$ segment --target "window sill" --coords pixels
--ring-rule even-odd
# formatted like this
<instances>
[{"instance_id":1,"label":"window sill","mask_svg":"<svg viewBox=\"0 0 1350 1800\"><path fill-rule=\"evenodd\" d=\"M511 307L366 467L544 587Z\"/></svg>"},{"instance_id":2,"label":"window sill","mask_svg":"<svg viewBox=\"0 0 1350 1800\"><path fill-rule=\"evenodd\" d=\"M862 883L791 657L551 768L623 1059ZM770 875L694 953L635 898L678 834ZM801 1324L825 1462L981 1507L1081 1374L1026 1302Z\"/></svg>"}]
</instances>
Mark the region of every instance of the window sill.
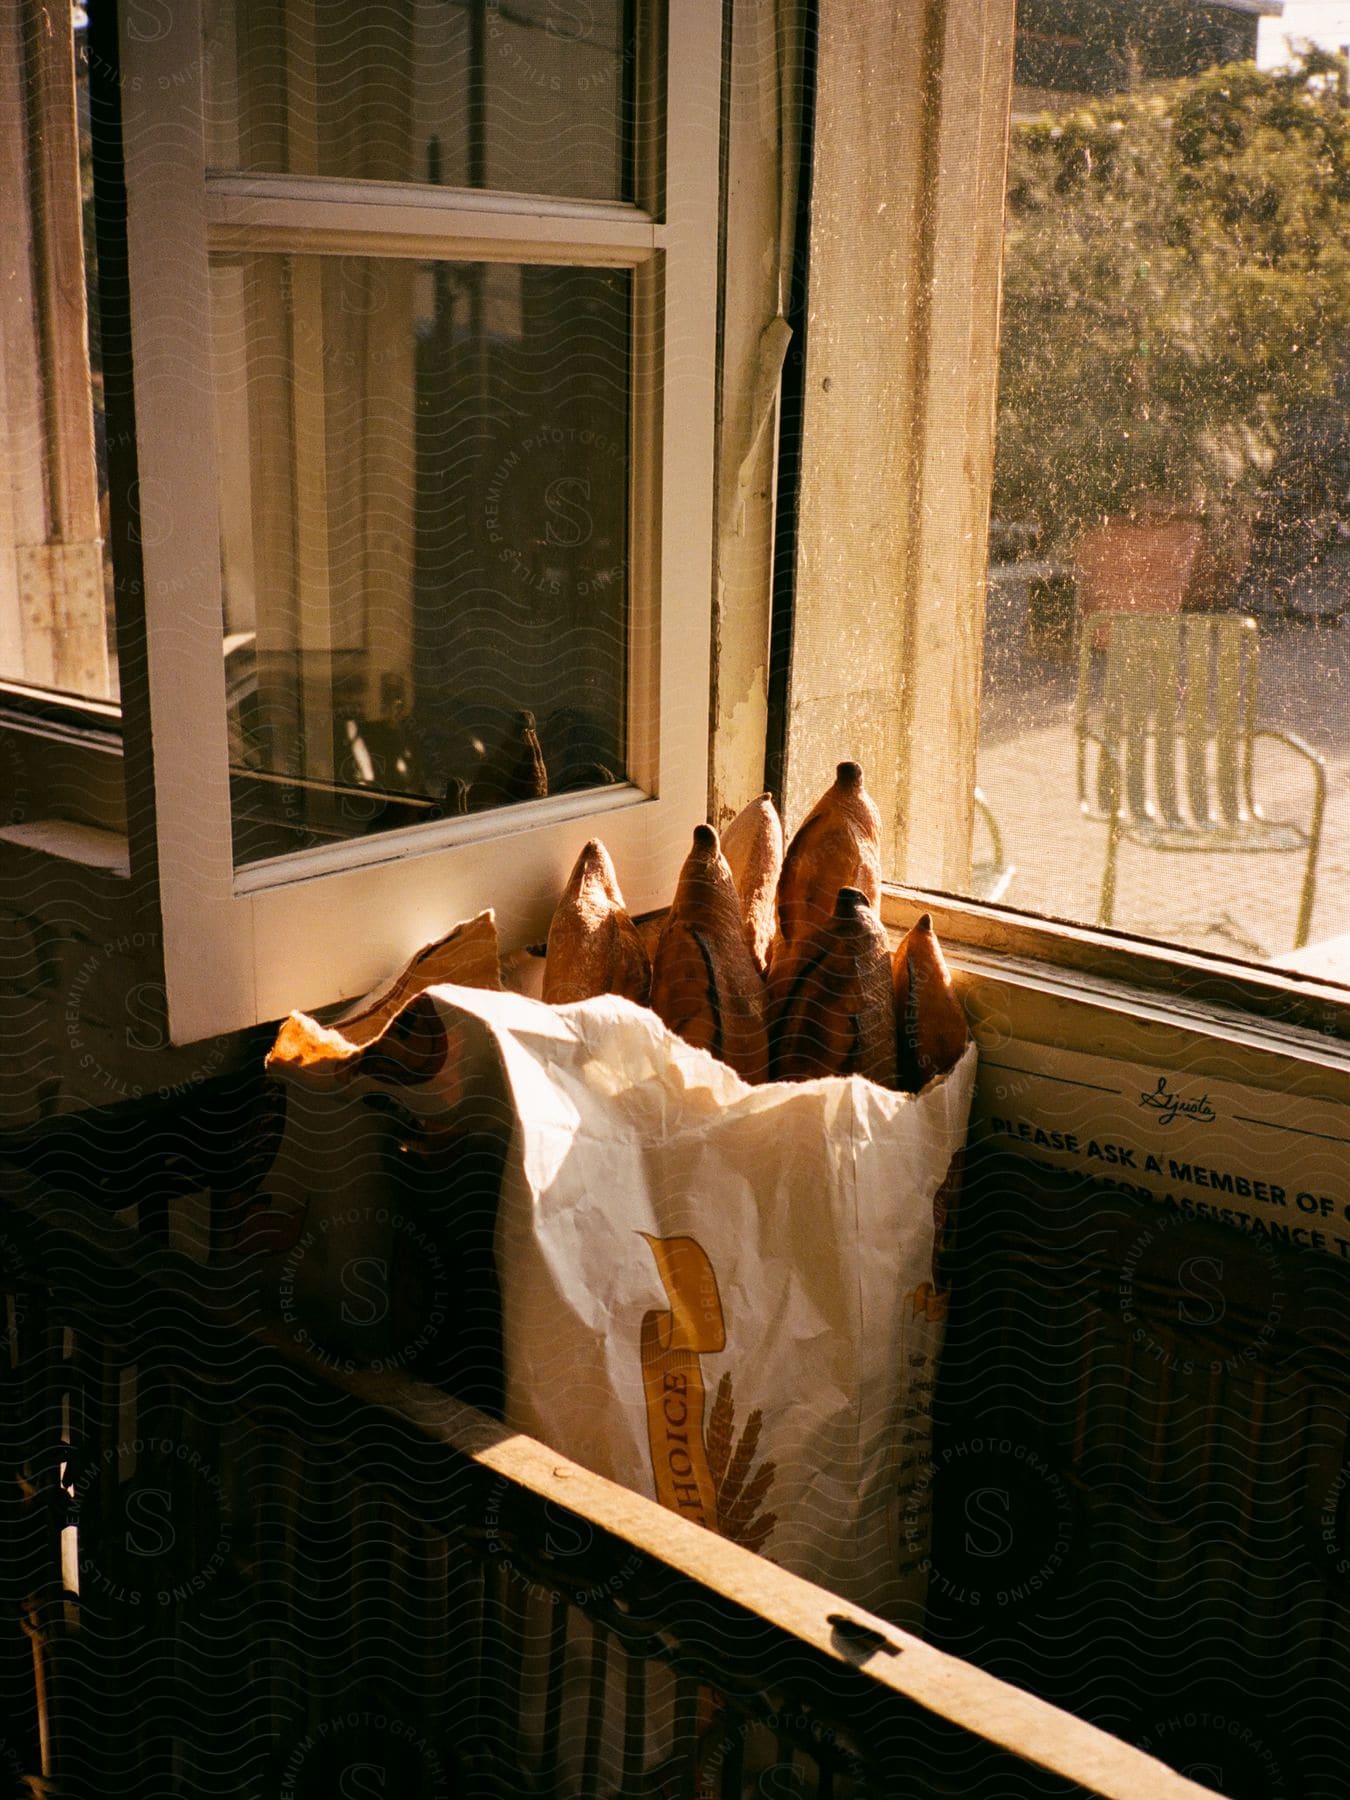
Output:
<instances>
[{"instance_id":1,"label":"window sill","mask_svg":"<svg viewBox=\"0 0 1350 1800\"><path fill-rule=\"evenodd\" d=\"M902 932L925 910L930 913L983 1046L1019 1039L1073 1051L1188 1069L1198 1077L1244 1081L1263 1087L1288 1086L1350 1103L1350 990L1307 975L1245 965L1219 956L1128 939L1117 933L1069 925L911 889L887 888L880 903L884 922Z\"/></svg>"},{"instance_id":2,"label":"window sill","mask_svg":"<svg viewBox=\"0 0 1350 1800\"><path fill-rule=\"evenodd\" d=\"M129 848L125 835L64 819L44 818L0 828L0 844L13 845L67 862L80 865L123 880L130 879Z\"/></svg>"},{"instance_id":3,"label":"window sill","mask_svg":"<svg viewBox=\"0 0 1350 1800\"><path fill-rule=\"evenodd\" d=\"M70 825L75 833L57 833L64 846L51 852L82 863L91 847L80 840L81 831L121 838L125 860L126 808L123 777L123 748L117 713L71 705L18 710L11 705L12 693L0 686L0 834ZM110 867L102 851L94 851L91 859L98 868Z\"/></svg>"},{"instance_id":4,"label":"window sill","mask_svg":"<svg viewBox=\"0 0 1350 1800\"><path fill-rule=\"evenodd\" d=\"M0 723L43 731L70 729L84 735L92 734L109 739L109 748L120 747L122 709L116 702L99 700L0 679Z\"/></svg>"}]
</instances>

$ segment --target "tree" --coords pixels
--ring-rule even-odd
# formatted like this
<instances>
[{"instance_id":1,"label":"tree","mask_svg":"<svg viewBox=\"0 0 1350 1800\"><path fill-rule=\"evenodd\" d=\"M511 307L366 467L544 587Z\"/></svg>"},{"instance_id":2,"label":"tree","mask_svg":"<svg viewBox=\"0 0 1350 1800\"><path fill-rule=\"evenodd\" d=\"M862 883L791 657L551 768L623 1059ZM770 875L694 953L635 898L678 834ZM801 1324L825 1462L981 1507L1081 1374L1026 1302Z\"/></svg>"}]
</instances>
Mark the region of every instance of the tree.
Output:
<instances>
[{"instance_id":1,"label":"tree","mask_svg":"<svg viewBox=\"0 0 1350 1800\"><path fill-rule=\"evenodd\" d=\"M1350 344L1350 114L1337 93L1340 59L1310 50L1294 68L1270 73L1238 63L1014 129L1009 178L995 512L1039 518L1051 544L1066 548L1078 531L1105 518L1154 510L1220 510L1252 489L1267 470L1294 409L1331 391Z\"/></svg>"}]
</instances>

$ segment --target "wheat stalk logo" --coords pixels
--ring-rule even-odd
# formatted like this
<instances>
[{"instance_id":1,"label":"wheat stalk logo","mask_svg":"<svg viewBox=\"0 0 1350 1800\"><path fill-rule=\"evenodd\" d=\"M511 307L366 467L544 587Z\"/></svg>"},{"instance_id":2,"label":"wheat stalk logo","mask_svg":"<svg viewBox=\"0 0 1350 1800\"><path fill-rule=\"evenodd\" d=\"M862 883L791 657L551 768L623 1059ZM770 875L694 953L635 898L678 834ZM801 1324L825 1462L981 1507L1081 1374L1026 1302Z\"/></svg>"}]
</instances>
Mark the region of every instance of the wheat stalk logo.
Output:
<instances>
[{"instance_id":1,"label":"wheat stalk logo","mask_svg":"<svg viewBox=\"0 0 1350 1800\"><path fill-rule=\"evenodd\" d=\"M777 1475L774 1461L754 1463L762 1428L762 1410L752 1410L738 1442L735 1437L735 1411L732 1376L726 1371L720 1379L709 1421L707 1436L707 1456L716 1496L719 1531L730 1540L759 1553L777 1524L777 1515L761 1511Z\"/></svg>"}]
</instances>

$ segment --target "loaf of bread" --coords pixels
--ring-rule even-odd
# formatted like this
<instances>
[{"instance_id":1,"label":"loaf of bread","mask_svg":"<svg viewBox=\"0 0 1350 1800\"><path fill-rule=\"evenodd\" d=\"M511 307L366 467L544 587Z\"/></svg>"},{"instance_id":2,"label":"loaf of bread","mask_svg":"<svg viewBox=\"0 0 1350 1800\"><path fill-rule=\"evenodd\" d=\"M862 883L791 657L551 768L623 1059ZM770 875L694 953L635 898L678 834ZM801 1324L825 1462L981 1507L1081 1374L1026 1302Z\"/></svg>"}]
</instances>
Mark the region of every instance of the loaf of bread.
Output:
<instances>
[{"instance_id":1,"label":"loaf of bread","mask_svg":"<svg viewBox=\"0 0 1350 1800\"><path fill-rule=\"evenodd\" d=\"M710 1050L748 1082L759 1083L768 1077L768 1049L764 1015L764 986L747 933L735 884L713 827L701 825L694 829L692 846L682 868L675 897L659 936L652 969L651 1005L667 1026L695 1047Z\"/></svg>"},{"instance_id":2,"label":"loaf of bread","mask_svg":"<svg viewBox=\"0 0 1350 1800\"><path fill-rule=\"evenodd\" d=\"M771 1070L775 1079L792 1080L859 1074L887 1087L896 1086L896 1036L889 941L880 920L860 890L846 885L839 891L832 917L785 949L772 968L769 983Z\"/></svg>"},{"instance_id":3,"label":"loaf of bread","mask_svg":"<svg viewBox=\"0 0 1350 1800\"><path fill-rule=\"evenodd\" d=\"M783 862L783 828L771 796L767 791L748 803L721 834L721 846L737 890L744 919L751 936L752 947L761 970L766 970L775 930L776 893Z\"/></svg>"},{"instance_id":4,"label":"loaf of bread","mask_svg":"<svg viewBox=\"0 0 1350 1800\"><path fill-rule=\"evenodd\" d=\"M611 858L600 840L592 838L582 848L552 919L548 935L542 995L547 1003L562 1004L608 993L618 994L644 1005L649 1000L651 973L649 959L638 932L625 907Z\"/></svg>"},{"instance_id":5,"label":"loaf of bread","mask_svg":"<svg viewBox=\"0 0 1350 1800\"><path fill-rule=\"evenodd\" d=\"M455 926L449 933L416 951L395 978L324 1026L303 1013L292 1013L282 1026L265 1064L268 1073L304 1085L322 1086L331 1081L338 1067L351 1069L357 1052L383 1038L416 997L429 987L443 982L500 990L500 951L494 915L490 910ZM434 1032L429 1025L420 1046L405 1044L400 1052L415 1059L430 1046Z\"/></svg>"},{"instance_id":6,"label":"loaf of bread","mask_svg":"<svg viewBox=\"0 0 1350 1800\"><path fill-rule=\"evenodd\" d=\"M840 890L846 886L860 891L869 906L876 908L880 891L880 815L864 786L862 769L855 761L838 763L835 782L818 800L796 832L785 854L777 895L777 937L772 956L780 955L779 943L793 943L830 919Z\"/></svg>"},{"instance_id":7,"label":"loaf of bread","mask_svg":"<svg viewBox=\"0 0 1350 1800\"><path fill-rule=\"evenodd\" d=\"M902 1092L918 1092L928 1081L956 1066L969 1041L967 1021L929 915L923 914L896 948L893 961L898 1085Z\"/></svg>"}]
</instances>

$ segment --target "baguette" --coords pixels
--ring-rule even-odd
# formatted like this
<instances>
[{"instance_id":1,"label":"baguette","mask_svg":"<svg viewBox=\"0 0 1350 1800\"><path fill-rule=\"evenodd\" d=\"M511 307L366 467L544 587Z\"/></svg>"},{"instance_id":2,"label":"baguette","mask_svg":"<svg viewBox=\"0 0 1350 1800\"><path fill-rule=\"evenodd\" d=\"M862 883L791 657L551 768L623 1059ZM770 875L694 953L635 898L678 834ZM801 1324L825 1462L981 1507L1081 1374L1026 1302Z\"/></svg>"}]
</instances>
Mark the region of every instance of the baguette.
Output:
<instances>
[{"instance_id":1,"label":"baguette","mask_svg":"<svg viewBox=\"0 0 1350 1800\"><path fill-rule=\"evenodd\" d=\"M339 1069L351 1070L356 1052L380 1039L404 1010L427 987L445 982L494 990L501 989L499 946L493 912L487 911L454 927L448 934L421 948L390 983L343 1013L327 1028L303 1013L292 1013L282 1026L264 1065L269 1074L310 1086L325 1086Z\"/></svg>"},{"instance_id":2,"label":"baguette","mask_svg":"<svg viewBox=\"0 0 1350 1800\"><path fill-rule=\"evenodd\" d=\"M721 835L721 847L733 877L760 971L766 970L775 929L777 887L783 863L783 830L770 793L764 793L747 804Z\"/></svg>"},{"instance_id":3,"label":"baguette","mask_svg":"<svg viewBox=\"0 0 1350 1800\"><path fill-rule=\"evenodd\" d=\"M651 1007L671 1030L696 1047L707 1049L752 1084L767 1079L768 1047L765 1025L763 981L750 944L733 878L713 828L702 824L694 829L692 846L682 868L674 900L662 927L653 961Z\"/></svg>"},{"instance_id":4,"label":"baguette","mask_svg":"<svg viewBox=\"0 0 1350 1800\"><path fill-rule=\"evenodd\" d=\"M896 948L893 961L898 1075L900 1091L918 1092L928 1081L956 1066L970 1039L965 1013L956 992L929 914L922 915Z\"/></svg>"},{"instance_id":5,"label":"baguette","mask_svg":"<svg viewBox=\"0 0 1350 1800\"><path fill-rule=\"evenodd\" d=\"M870 908L877 906L880 890L880 816L863 783L863 773L857 762L839 762L834 783L819 799L793 837L785 856L778 886L777 905L778 934L772 955L778 956L782 943L792 944L831 918L839 891L846 886L860 891Z\"/></svg>"},{"instance_id":6,"label":"baguette","mask_svg":"<svg viewBox=\"0 0 1350 1800\"><path fill-rule=\"evenodd\" d=\"M860 889L846 886L839 891L832 917L793 947L774 965L769 984L770 1038L773 1077L783 1081L858 1074L890 1088L896 1086L896 1034L889 941L880 921Z\"/></svg>"},{"instance_id":7,"label":"baguette","mask_svg":"<svg viewBox=\"0 0 1350 1800\"><path fill-rule=\"evenodd\" d=\"M649 997L651 973L648 956L634 924L626 910L611 859L603 844L593 837L581 850L551 921L548 936L542 996L550 1004L564 1004L611 992L645 1005Z\"/></svg>"}]
</instances>

